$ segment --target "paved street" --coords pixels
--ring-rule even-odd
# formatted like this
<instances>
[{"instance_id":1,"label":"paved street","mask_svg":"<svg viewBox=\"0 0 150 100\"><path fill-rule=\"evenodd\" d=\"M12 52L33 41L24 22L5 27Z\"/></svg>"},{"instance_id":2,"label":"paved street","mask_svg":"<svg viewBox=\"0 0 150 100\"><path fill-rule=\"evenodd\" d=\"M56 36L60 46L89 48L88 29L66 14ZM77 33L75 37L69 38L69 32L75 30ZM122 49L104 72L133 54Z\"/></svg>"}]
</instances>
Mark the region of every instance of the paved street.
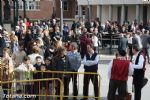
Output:
<instances>
[{"instance_id":1,"label":"paved street","mask_svg":"<svg viewBox=\"0 0 150 100\"><path fill-rule=\"evenodd\" d=\"M101 90L100 88L101 95L100 93L101 97L101 100L107 100L106 96L107 98L108 87L109 81L107 75L107 66L110 61L110 60L114 58L114 56L106 55L101 55L100 58L101 59L100 62L99 66L99 70L98 72L100 73L101 77ZM148 81L148 84L143 88L142 93L142 99L140 100L150 100L150 94L149 96L150 88L150 84ZM132 85L132 77L130 77L128 81L128 91L132 93L132 98L133 100ZM83 76L79 77L80 81L79 92L80 95L82 95L82 88L83 84L82 83L83 77L81 77ZM150 70L149 66L147 63L146 77L149 78L150 76L150 72L149 74ZM93 86L90 84L89 94L92 95L93 95ZM82 65L81 68L79 70L80 72L84 71Z\"/></svg>"}]
</instances>

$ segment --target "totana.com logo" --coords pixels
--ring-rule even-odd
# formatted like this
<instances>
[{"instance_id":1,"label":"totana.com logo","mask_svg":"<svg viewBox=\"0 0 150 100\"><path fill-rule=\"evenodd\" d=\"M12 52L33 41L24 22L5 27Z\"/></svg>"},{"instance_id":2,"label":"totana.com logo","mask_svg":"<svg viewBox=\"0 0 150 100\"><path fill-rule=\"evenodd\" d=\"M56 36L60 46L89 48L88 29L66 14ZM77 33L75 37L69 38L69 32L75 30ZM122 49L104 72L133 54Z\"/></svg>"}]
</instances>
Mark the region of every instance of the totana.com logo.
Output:
<instances>
[{"instance_id":1,"label":"totana.com logo","mask_svg":"<svg viewBox=\"0 0 150 100\"><path fill-rule=\"evenodd\" d=\"M3 97L4 98L36 98L36 95L23 95L21 94L22 95L16 94L12 94L14 95L9 94L8 96L8 94L4 94Z\"/></svg>"}]
</instances>

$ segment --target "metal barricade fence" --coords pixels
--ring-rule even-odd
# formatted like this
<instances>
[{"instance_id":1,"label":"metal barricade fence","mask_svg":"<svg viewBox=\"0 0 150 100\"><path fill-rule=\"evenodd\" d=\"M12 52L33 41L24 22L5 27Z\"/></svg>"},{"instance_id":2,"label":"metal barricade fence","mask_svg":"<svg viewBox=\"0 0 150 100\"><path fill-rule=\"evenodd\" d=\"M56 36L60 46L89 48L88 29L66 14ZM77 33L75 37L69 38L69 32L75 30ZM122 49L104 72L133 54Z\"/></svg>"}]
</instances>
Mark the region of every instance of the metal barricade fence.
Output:
<instances>
[{"instance_id":1,"label":"metal barricade fence","mask_svg":"<svg viewBox=\"0 0 150 100\"><path fill-rule=\"evenodd\" d=\"M100 100L100 75L98 73L92 72L71 72L57 71L35 71L34 73L36 72L36 75L33 77L37 78L36 76L37 74L38 78L58 78L62 80L64 84L64 94L63 98L66 100L69 98L79 99L86 98L93 99L93 98L97 100ZM92 79L91 80L93 84L93 85L97 85L97 91L95 91L97 93L94 93L94 86L92 89L91 83L88 90L87 88L86 91L87 93L88 91L89 90L91 94L88 97L88 92L87 94L85 97L84 92L85 92L84 89L86 84L88 86L89 85L88 81L85 85L84 81L84 77L86 81L87 80L88 80ZM77 91L74 90L75 86L75 84L73 84L76 81L77 85ZM59 95L56 90L55 94ZM75 79L76 76L77 80L78 81L72 79ZM94 97L93 93L94 94L96 95ZM69 83L71 83L71 82L72 80L72 84ZM78 93L73 93L76 92ZM59 90L59 87L58 88Z\"/></svg>"},{"instance_id":2,"label":"metal barricade fence","mask_svg":"<svg viewBox=\"0 0 150 100\"><path fill-rule=\"evenodd\" d=\"M1 91L3 91L3 94L0 95L0 100L56 100L56 98L59 98L59 100L63 100L63 92L64 88L63 85L64 87L62 80L61 80L58 78L47 78L45 79L41 79L25 80L20 80L6 81L0 82L1 88L0 92ZM60 93L59 95L55 95L54 92L52 94L52 91L56 91L54 90L56 85L55 86L55 81L59 82L60 86ZM46 85L46 89L42 90L44 88L40 88L41 83L43 83L43 81ZM20 85L22 88L21 87L18 91L17 89L17 85ZM9 87L4 87L4 85L8 84L11 86ZM53 86L50 85L50 81L54 82ZM39 83L38 86L35 86L35 84L36 84Z\"/></svg>"},{"instance_id":3,"label":"metal barricade fence","mask_svg":"<svg viewBox=\"0 0 150 100\"><path fill-rule=\"evenodd\" d=\"M67 100L68 98L78 99L86 98L100 100L100 76L98 73L90 72L72 72L54 71L34 71L33 74L33 80L18 80L20 81L15 80L15 76L12 77L14 77L13 81L7 81L1 82L1 85L5 94L14 95L36 95L36 99L34 100L54 100L63 99ZM77 83L77 89L76 91L74 90L75 84L70 84L71 82L72 80L72 83ZM97 87L93 86L93 87L92 89L91 82L93 85L97 85ZM88 87L90 80L91 79L92 83L91 81L89 88ZM2 86L7 83L7 87ZM88 92L88 89L90 91L90 95ZM64 88L65 89L61 90L63 86ZM93 91L95 90L93 89L94 88L98 91ZM83 82L87 80L89 81L87 82ZM75 76L77 80L73 80L75 79ZM9 99L12 100L16 100L14 99ZM84 86L87 85L87 87ZM24 84L27 83L29 84ZM73 93L76 92L78 93ZM22 93L24 94L19 94ZM73 95L70 94L72 93ZM30 99L33 100L35 99ZM13 75L15 75L14 73ZM51 81L52 80L54 81ZM85 92L87 93L84 93Z\"/></svg>"}]
</instances>

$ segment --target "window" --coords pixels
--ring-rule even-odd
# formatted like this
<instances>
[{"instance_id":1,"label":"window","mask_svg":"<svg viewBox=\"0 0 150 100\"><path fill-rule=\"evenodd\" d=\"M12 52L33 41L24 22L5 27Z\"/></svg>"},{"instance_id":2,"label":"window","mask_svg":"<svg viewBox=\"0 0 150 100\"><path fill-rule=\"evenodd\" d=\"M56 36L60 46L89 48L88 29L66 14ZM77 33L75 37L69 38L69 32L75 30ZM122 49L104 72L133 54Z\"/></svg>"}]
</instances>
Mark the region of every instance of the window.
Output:
<instances>
[{"instance_id":1,"label":"window","mask_svg":"<svg viewBox=\"0 0 150 100\"><path fill-rule=\"evenodd\" d=\"M68 3L69 2L65 1L63 3L63 9L64 11L68 11Z\"/></svg>"},{"instance_id":2,"label":"window","mask_svg":"<svg viewBox=\"0 0 150 100\"><path fill-rule=\"evenodd\" d=\"M76 8L75 15L78 15L78 6L76 4Z\"/></svg>"},{"instance_id":3,"label":"window","mask_svg":"<svg viewBox=\"0 0 150 100\"><path fill-rule=\"evenodd\" d=\"M85 6L82 6L82 15L85 15L86 11L86 10Z\"/></svg>"},{"instance_id":4,"label":"window","mask_svg":"<svg viewBox=\"0 0 150 100\"><path fill-rule=\"evenodd\" d=\"M18 5L18 7L19 9L23 9L23 1L21 0L17 1L19 2Z\"/></svg>"},{"instance_id":5,"label":"window","mask_svg":"<svg viewBox=\"0 0 150 100\"><path fill-rule=\"evenodd\" d=\"M26 10L39 10L40 8L40 1L37 1L29 0L27 1L26 2ZM19 0L19 10L23 10L23 1L21 0Z\"/></svg>"}]
</instances>

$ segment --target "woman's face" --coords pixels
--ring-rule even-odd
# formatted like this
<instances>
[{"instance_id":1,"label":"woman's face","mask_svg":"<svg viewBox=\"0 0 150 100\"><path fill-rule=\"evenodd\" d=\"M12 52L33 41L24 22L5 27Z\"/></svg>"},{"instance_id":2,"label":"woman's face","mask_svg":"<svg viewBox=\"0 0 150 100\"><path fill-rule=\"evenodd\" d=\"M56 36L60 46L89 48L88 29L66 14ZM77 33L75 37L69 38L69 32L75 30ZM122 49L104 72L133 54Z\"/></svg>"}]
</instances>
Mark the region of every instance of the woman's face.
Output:
<instances>
[{"instance_id":1,"label":"woman's face","mask_svg":"<svg viewBox=\"0 0 150 100\"><path fill-rule=\"evenodd\" d=\"M136 50L132 48L132 53L135 54L136 52Z\"/></svg>"}]
</instances>

